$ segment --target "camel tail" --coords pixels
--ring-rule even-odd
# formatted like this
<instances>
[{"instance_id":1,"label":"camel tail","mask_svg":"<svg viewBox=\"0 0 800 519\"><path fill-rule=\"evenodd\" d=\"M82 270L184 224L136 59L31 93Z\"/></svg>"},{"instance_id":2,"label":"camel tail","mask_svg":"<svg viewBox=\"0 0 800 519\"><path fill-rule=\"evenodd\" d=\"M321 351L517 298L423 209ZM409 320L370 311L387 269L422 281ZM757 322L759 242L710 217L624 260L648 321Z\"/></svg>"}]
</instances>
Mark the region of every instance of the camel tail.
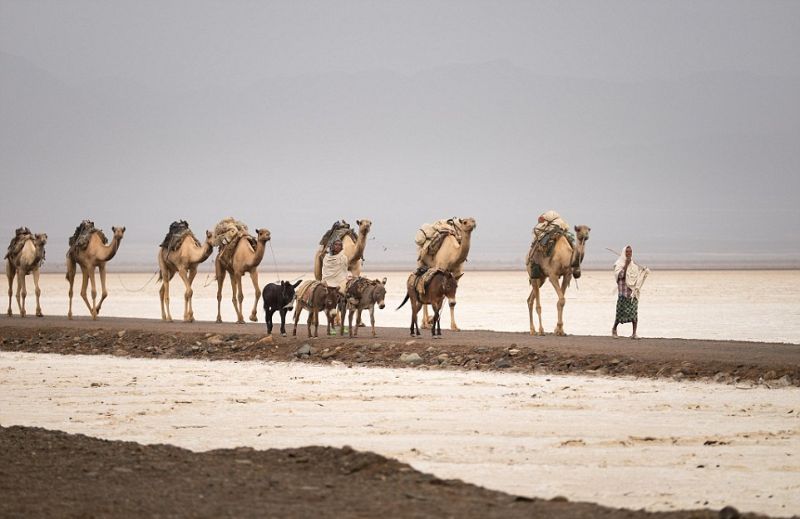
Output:
<instances>
[{"instance_id":1,"label":"camel tail","mask_svg":"<svg viewBox=\"0 0 800 519\"><path fill-rule=\"evenodd\" d=\"M74 279L74 277L76 270L76 261L72 258L71 254L67 254L67 258L66 265L67 269L65 278L69 281L70 279Z\"/></svg>"},{"instance_id":2,"label":"camel tail","mask_svg":"<svg viewBox=\"0 0 800 519\"><path fill-rule=\"evenodd\" d=\"M406 294L406 296L404 300L403 299L402 303L395 309L398 310L408 301L410 297L409 294Z\"/></svg>"}]
</instances>

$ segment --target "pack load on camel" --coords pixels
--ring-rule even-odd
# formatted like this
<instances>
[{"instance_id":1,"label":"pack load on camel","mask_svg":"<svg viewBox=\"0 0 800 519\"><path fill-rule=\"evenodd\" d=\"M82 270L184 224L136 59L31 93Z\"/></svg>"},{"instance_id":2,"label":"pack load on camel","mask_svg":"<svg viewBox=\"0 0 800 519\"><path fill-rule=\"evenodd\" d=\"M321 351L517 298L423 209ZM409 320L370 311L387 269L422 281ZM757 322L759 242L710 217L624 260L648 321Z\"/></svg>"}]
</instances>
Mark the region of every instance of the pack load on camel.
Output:
<instances>
[{"instance_id":1,"label":"pack load on camel","mask_svg":"<svg viewBox=\"0 0 800 519\"><path fill-rule=\"evenodd\" d=\"M448 236L452 236L461 244L461 233L454 223L454 218L449 219L442 219L432 223L424 223L418 230L415 236L415 242L418 247L419 259L429 254L435 256L444 240Z\"/></svg>"},{"instance_id":2,"label":"pack load on camel","mask_svg":"<svg viewBox=\"0 0 800 519\"><path fill-rule=\"evenodd\" d=\"M171 222L168 232L160 245L160 247L168 252L170 252L178 249L186 236L188 235L192 237L197 246L201 245L189 228L188 221L183 220Z\"/></svg>"},{"instance_id":3,"label":"pack load on camel","mask_svg":"<svg viewBox=\"0 0 800 519\"><path fill-rule=\"evenodd\" d=\"M89 240L92 234L97 233L103 245L109 244L107 238L101 229L95 227L93 221L86 219L81 222L76 228L73 234L69 239L69 254L71 255L80 250L85 250L89 244Z\"/></svg>"},{"instance_id":4,"label":"pack load on camel","mask_svg":"<svg viewBox=\"0 0 800 519\"><path fill-rule=\"evenodd\" d=\"M551 256L556 243L561 236L565 237L573 248L575 247L575 236L569 229L567 222L554 210L550 210L538 216L538 221L532 232L532 242L526 262L529 277L534 279L542 276L540 264L543 258Z\"/></svg>"},{"instance_id":5,"label":"pack load on camel","mask_svg":"<svg viewBox=\"0 0 800 519\"><path fill-rule=\"evenodd\" d=\"M233 254L240 239L245 238L249 240L254 249L257 244L256 238L249 233L248 228L243 222L239 221L232 217L227 217L222 220L215 226L212 238L212 245L219 247L219 255L225 256L229 256Z\"/></svg>"},{"instance_id":6,"label":"pack load on camel","mask_svg":"<svg viewBox=\"0 0 800 519\"><path fill-rule=\"evenodd\" d=\"M342 220L336 221L329 230L325 232L320 241L320 245L324 246L326 250L330 247L333 242L338 240L342 240L344 236L348 235L355 241L357 240L357 236L355 232L351 227L343 218Z\"/></svg>"},{"instance_id":7,"label":"pack load on camel","mask_svg":"<svg viewBox=\"0 0 800 519\"><path fill-rule=\"evenodd\" d=\"M15 230L15 235L10 242L4 259L12 259L18 255L22 249L26 241L34 239L34 237L28 227L20 227Z\"/></svg>"}]
</instances>

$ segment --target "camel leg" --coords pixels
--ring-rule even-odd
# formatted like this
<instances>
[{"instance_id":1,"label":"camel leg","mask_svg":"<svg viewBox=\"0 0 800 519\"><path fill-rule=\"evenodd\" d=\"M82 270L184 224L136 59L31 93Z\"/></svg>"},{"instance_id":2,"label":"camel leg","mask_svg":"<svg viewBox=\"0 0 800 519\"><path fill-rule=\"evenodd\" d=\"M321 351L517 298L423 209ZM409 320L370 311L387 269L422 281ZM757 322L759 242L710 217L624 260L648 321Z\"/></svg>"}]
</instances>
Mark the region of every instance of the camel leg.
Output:
<instances>
[{"instance_id":1,"label":"camel leg","mask_svg":"<svg viewBox=\"0 0 800 519\"><path fill-rule=\"evenodd\" d=\"M81 266L82 278L81 289L80 294L82 298L90 312L93 318L94 316L94 310L93 306L89 301L87 295L87 289L89 282L89 272ZM94 291L94 279L92 274L92 281L93 289ZM92 269L92 273L93 275L93 267Z\"/></svg>"},{"instance_id":2,"label":"camel leg","mask_svg":"<svg viewBox=\"0 0 800 519\"><path fill-rule=\"evenodd\" d=\"M427 329L431 324L429 315L428 310L428 305L426 304L422 304L423 316L422 323L422 327L423 329Z\"/></svg>"},{"instance_id":3,"label":"camel leg","mask_svg":"<svg viewBox=\"0 0 800 519\"><path fill-rule=\"evenodd\" d=\"M39 274L40 276L39 268L37 268L32 271L35 290L36 302L36 317L42 317L43 315L40 304L40 299L41 291L39 285Z\"/></svg>"},{"instance_id":4,"label":"camel leg","mask_svg":"<svg viewBox=\"0 0 800 519\"><path fill-rule=\"evenodd\" d=\"M73 290L74 280L76 272L76 264L70 260L69 255L67 258L67 269L66 278L68 282L69 286L68 295L69 302L68 313L68 319L71 320L72 318L72 308Z\"/></svg>"},{"instance_id":5,"label":"camel leg","mask_svg":"<svg viewBox=\"0 0 800 519\"><path fill-rule=\"evenodd\" d=\"M20 316L24 318L26 316L25 307L25 300L27 293L26 286L25 273L21 269L17 269L17 275L16 273L17 283L16 300L17 300Z\"/></svg>"},{"instance_id":6,"label":"camel leg","mask_svg":"<svg viewBox=\"0 0 800 519\"><path fill-rule=\"evenodd\" d=\"M218 284L217 295L218 311L216 321L218 323L222 323L221 314L222 286L223 287L225 276L225 274L219 263L215 262L215 271L216 279Z\"/></svg>"},{"instance_id":7,"label":"camel leg","mask_svg":"<svg viewBox=\"0 0 800 519\"><path fill-rule=\"evenodd\" d=\"M257 313L258 303L261 295L261 291L259 287L258 276L258 271L254 268L250 274L253 284L255 292L255 299L253 308L249 318L253 322L257 322Z\"/></svg>"},{"instance_id":8,"label":"camel leg","mask_svg":"<svg viewBox=\"0 0 800 519\"><path fill-rule=\"evenodd\" d=\"M174 273L163 270L161 271L162 277L162 285L159 291L161 302L161 308L162 320L169 322L173 321L170 311L170 304L169 283Z\"/></svg>"},{"instance_id":9,"label":"camel leg","mask_svg":"<svg viewBox=\"0 0 800 519\"><path fill-rule=\"evenodd\" d=\"M534 293L535 302L535 306L537 314L539 326L538 335L544 336L545 334L542 321L541 298L541 288L545 280L541 278L540 280L536 280L536 284L534 285L535 295Z\"/></svg>"},{"instance_id":10,"label":"camel leg","mask_svg":"<svg viewBox=\"0 0 800 519\"><path fill-rule=\"evenodd\" d=\"M533 310L535 302L535 290L533 283L537 282L533 280L531 291L527 299L527 303L529 316L530 335L534 336L537 335L536 330L534 325L533 314Z\"/></svg>"},{"instance_id":11,"label":"camel leg","mask_svg":"<svg viewBox=\"0 0 800 519\"><path fill-rule=\"evenodd\" d=\"M187 269L187 275L188 279L187 290L185 297L186 298L187 308L185 320L187 322L194 322L193 309L193 288L192 290L193 281L197 273L196 267Z\"/></svg>"},{"instance_id":12,"label":"camel leg","mask_svg":"<svg viewBox=\"0 0 800 519\"><path fill-rule=\"evenodd\" d=\"M242 311L243 296L242 289L242 275L235 275L231 271L230 276L231 284L233 288L232 293L232 299L237 315L237 324L244 324L244 319Z\"/></svg>"},{"instance_id":13,"label":"camel leg","mask_svg":"<svg viewBox=\"0 0 800 519\"><path fill-rule=\"evenodd\" d=\"M177 272L184 284L185 289L184 296L184 307L183 322L190 322L189 317L190 307L190 303L192 295L191 281L189 278L189 274L183 269L181 269Z\"/></svg>"},{"instance_id":14,"label":"camel leg","mask_svg":"<svg viewBox=\"0 0 800 519\"><path fill-rule=\"evenodd\" d=\"M16 274L16 270L13 266L9 259L6 263L6 274L8 282L8 304L7 315L12 317L12 309L13 281Z\"/></svg>"},{"instance_id":15,"label":"camel leg","mask_svg":"<svg viewBox=\"0 0 800 519\"><path fill-rule=\"evenodd\" d=\"M460 331L460 329L457 325L455 319L454 313L454 309L456 305L456 299L451 299L453 300L448 299L449 306L450 310L450 329L453 331Z\"/></svg>"},{"instance_id":16,"label":"camel leg","mask_svg":"<svg viewBox=\"0 0 800 519\"><path fill-rule=\"evenodd\" d=\"M558 282L558 278L552 276L548 278L556 291L558 298L557 308L558 316L557 325L554 331L554 335L558 336L562 336L566 335L563 328L563 309L565 305L565 296Z\"/></svg>"},{"instance_id":17,"label":"camel leg","mask_svg":"<svg viewBox=\"0 0 800 519\"><path fill-rule=\"evenodd\" d=\"M96 307L97 299L97 292L95 272L94 267L90 271L88 276L90 284L91 290L91 309L90 309L93 320L97 320L97 311Z\"/></svg>"},{"instance_id":18,"label":"camel leg","mask_svg":"<svg viewBox=\"0 0 800 519\"><path fill-rule=\"evenodd\" d=\"M107 290L106 279L106 271L105 262L98 267L100 279L101 289L101 296L99 301L96 307L95 316L99 315L100 309L108 294Z\"/></svg>"}]
</instances>

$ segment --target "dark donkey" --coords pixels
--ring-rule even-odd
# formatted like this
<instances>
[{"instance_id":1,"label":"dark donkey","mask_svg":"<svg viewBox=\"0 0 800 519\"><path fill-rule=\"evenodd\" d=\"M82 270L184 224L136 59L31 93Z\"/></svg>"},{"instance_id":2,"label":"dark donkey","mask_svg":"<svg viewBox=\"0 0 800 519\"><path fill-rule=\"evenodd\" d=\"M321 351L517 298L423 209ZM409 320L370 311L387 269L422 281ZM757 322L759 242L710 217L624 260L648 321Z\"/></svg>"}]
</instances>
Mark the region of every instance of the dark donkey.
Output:
<instances>
[{"instance_id":1,"label":"dark donkey","mask_svg":"<svg viewBox=\"0 0 800 519\"><path fill-rule=\"evenodd\" d=\"M286 336L285 323L285 319L287 312L293 309L292 304L295 297L295 290L302 280L293 284L287 281L281 281L280 284L270 283L265 286L262 293L266 324L268 332L271 335L273 327L273 315L275 311L279 311L281 320L280 329L281 336Z\"/></svg>"},{"instance_id":2,"label":"dark donkey","mask_svg":"<svg viewBox=\"0 0 800 519\"><path fill-rule=\"evenodd\" d=\"M347 315L350 337L357 336L358 326L353 327L353 317L355 313L357 317L357 323L361 322L361 314L362 310L369 309L372 331L372 336L376 337L375 326L375 305L377 304L381 310L385 307L384 298L385 300L386 290L385 286L387 278L371 280L363 277L358 277L347 282L347 288L346 292L347 296L342 314L340 334L344 335L344 315L347 310Z\"/></svg>"},{"instance_id":3,"label":"dark donkey","mask_svg":"<svg viewBox=\"0 0 800 519\"><path fill-rule=\"evenodd\" d=\"M301 311L305 308L309 313L307 322L308 336L312 337L311 329L312 323L315 327L313 337L318 337L319 317L319 312L324 311L327 318L327 334L330 336L331 324L335 316L340 296L338 287L330 287L317 281L313 281L307 286L298 291L294 313L294 321L293 336L296 336L297 327Z\"/></svg>"},{"instance_id":4,"label":"dark donkey","mask_svg":"<svg viewBox=\"0 0 800 519\"><path fill-rule=\"evenodd\" d=\"M440 270L430 273L418 270L410 275L407 281L407 295L399 307L400 309L410 298L412 311L410 331L412 336L421 335L417 319L418 312L426 304L431 304L433 311L433 318L431 326L433 338L441 337L440 311L446 296L453 306L456 300L457 280L451 272Z\"/></svg>"}]
</instances>

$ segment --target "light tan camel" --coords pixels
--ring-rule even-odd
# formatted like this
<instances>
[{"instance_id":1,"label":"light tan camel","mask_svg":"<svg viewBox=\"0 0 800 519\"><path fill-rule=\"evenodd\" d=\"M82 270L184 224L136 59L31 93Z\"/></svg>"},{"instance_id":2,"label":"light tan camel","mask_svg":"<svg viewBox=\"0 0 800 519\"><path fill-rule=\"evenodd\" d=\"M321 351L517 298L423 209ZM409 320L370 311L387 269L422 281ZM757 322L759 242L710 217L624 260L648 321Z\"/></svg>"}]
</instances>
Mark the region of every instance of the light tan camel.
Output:
<instances>
[{"instance_id":1,"label":"light tan camel","mask_svg":"<svg viewBox=\"0 0 800 519\"><path fill-rule=\"evenodd\" d=\"M563 325L563 311L565 304L565 294L572 278L579 278L581 274L580 268L585 252L585 243L589 237L590 227L583 225L574 227L576 234L576 244L574 249L563 234L557 239L550 256L540 259L540 274L535 278L530 266L528 267L529 279L532 289L527 301L529 310L530 330L530 335L537 335L533 319L533 308L535 303L539 324L538 335L544 335L541 313L540 288L546 280L550 281L558 296L557 310L558 314L558 319L554 334L558 336L565 336Z\"/></svg>"},{"instance_id":2,"label":"light tan camel","mask_svg":"<svg viewBox=\"0 0 800 519\"><path fill-rule=\"evenodd\" d=\"M228 255L218 254L215 260L215 269L218 286L217 296L218 308L217 323L222 323L221 311L222 288L226 272L230 276L232 288L232 299L237 315L237 323L244 323L242 304L243 300L242 277L245 273L250 273L255 291L255 299L253 308L249 318L253 322L257 322L257 307L261 292L259 286L257 268L264 256L266 242L271 238L270 231L266 229L256 229L257 237L257 243L255 250L247 237L239 239L232 254Z\"/></svg>"},{"instance_id":3,"label":"light tan camel","mask_svg":"<svg viewBox=\"0 0 800 519\"><path fill-rule=\"evenodd\" d=\"M342 238L343 252L349 261L348 271L355 277L360 277L368 233L370 232L372 221L364 219L355 221L358 227L357 239L354 241L349 233ZM320 245L315 254L314 261L315 280L322 280L322 266L323 258L327 251L325 245Z\"/></svg>"},{"instance_id":4,"label":"light tan camel","mask_svg":"<svg viewBox=\"0 0 800 519\"><path fill-rule=\"evenodd\" d=\"M467 260L471 242L471 233L476 227L476 222L474 218L453 218L453 225L461 236L461 243L452 235L446 236L435 255L427 254L420 258L420 263L431 268L437 268L451 272L457 280L463 275L463 265ZM455 321L454 310L456 302L448 300L450 311L450 329L457 332L459 329ZM423 327L428 328L430 324L427 305L423 305Z\"/></svg>"},{"instance_id":5,"label":"light tan camel","mask_svg":"<svg viewBox=\"0 0 800 519\"><path fill-rule=\"evenodd\" d=\"M71 249L67 254L67 269L66 278L69 284L69 302L68 319L72 319L72 308L73 288L76 271L76 264L81 267L82 275L81 296L90 311L92 318L96 320L103 302L107 298L106 281L106 263L116 255L125 231L125 227L112 227L113 237L109 245L105 245L97 232L92 233L85 249L78 250L73 254ZM101 287L101 299L96 303L97 292L94 273L95 267L99 271ZM87 297L87 284L91 280L91 290L92 302L90 303Z\"/></svg>"},{"instance_id":6,"label":"light tan camel","mask_svg":"<svg viewBox=\"0 0 800 519\"><path fill-rule=\"evenodd\" d=\"M170 251L165 247L159 247L158 260L160 272L159 280L163 282L159 292L161 305L162 320L172 322L170 310L169 284L175 273L179 275L185 286L184 298L185 304L183 322L194 322L192 302L193 291L192 284L197 272L198 265L204 262L213 253L212 232L206 230L206 242L201 246L192 234L186 234L177 249Z\"/></svg>"},{"instance_id":7,"label":"light tan camel","mask_svg":"<svg viewBox=\"0 0 800 519\"><path fill-rule=\"evenodd\" d=\"M36 300L36 316L41 317L42 313L40 303L39 270L44 258L44 247L47 241L47 235L42 233L27 237L19 252L13 256L9 254L6 258L6 273L8 280L8 295L9 301L7 315L12 317L12 310L11 306L13 281L16 276L17 284L16 299L21 317L26 317L25 302L27 291L25 277L30 273L33 277Z\"/></svg>"}]
</instances>

